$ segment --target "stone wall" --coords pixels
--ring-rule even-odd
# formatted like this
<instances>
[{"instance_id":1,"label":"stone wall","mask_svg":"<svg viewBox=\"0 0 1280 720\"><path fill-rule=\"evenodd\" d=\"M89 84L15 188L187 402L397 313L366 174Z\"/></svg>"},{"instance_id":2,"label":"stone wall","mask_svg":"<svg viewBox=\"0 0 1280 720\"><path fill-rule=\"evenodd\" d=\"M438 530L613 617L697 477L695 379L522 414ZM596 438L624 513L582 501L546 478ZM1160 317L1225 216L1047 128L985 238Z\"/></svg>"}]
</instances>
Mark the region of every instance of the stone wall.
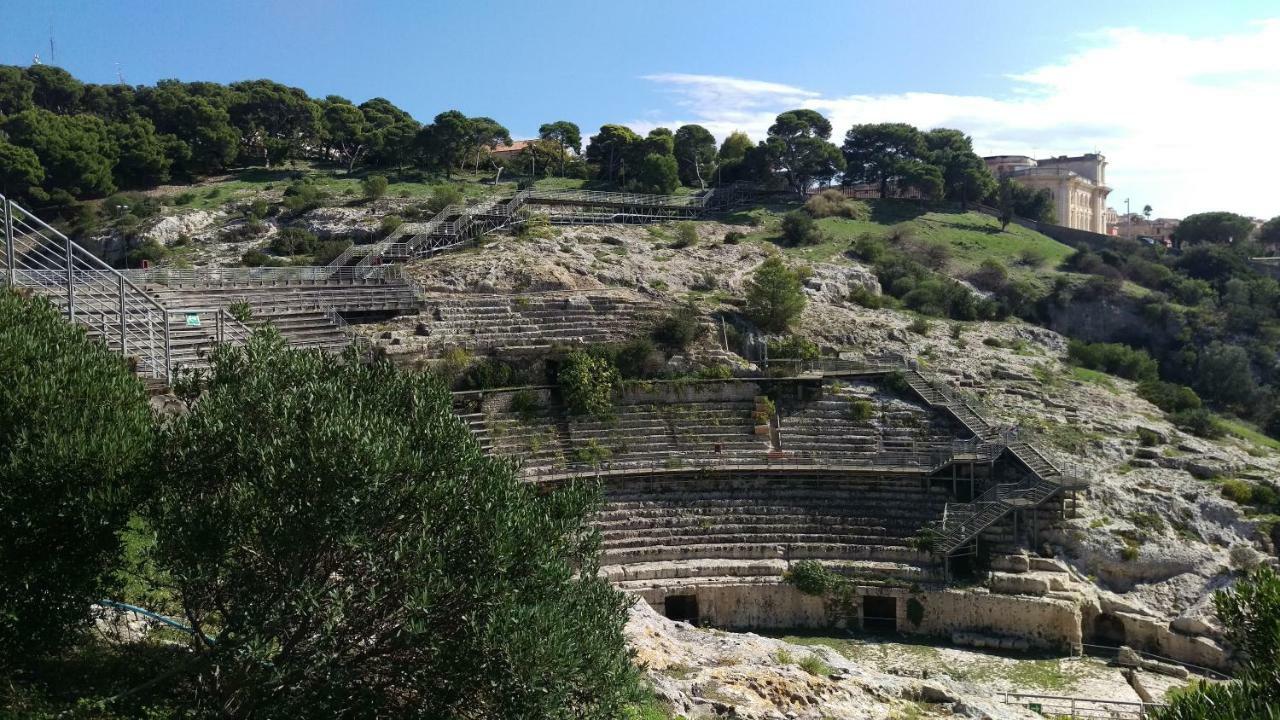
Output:
<instances>
[{"instance_id":1,"label":"stone wall","mask_svg":"<svg viewBox=\"0 0 1280 720\"><path fill-rule=\"evenodd\" d=\"M830 600L806 595L784 583L745 583L741 584L670 588L655 587L639 592L640 596L661 613L666 595L697 595L700 622L706 625L731 629L805 629L844 628L859 622L862 596L893 597L897 599L897 625L899 631L949 638L956 632L978 633L1025 639L1030 646L1065 650L1077 649L1082 641L1080 608L1067 600L990 593L983 590L919 590L866 586L857 588L858 604L848 612ZM909 617L909 601L914 598L924 607L920 626L913 625Z\"/></svg>"}]
</instances>

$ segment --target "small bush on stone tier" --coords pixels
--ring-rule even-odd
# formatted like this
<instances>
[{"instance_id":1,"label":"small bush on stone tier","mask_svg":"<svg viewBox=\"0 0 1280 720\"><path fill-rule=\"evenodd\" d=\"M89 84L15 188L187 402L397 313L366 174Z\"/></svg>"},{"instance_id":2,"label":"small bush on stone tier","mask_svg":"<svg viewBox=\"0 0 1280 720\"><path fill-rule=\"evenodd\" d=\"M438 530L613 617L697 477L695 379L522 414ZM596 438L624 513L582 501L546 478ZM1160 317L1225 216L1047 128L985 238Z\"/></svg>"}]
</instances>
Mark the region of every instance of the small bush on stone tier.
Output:
<instances>
[{"instance_id":1,"label":"small bush on stone tier","mask_svg":"<svg viewBox=\"0 0 1280 720\"><path fill-rule=\"evenodd\" d=\"M287 227L282 229L272 237L270 248L275 253L281 255L294 255L305 254L313 252L318 241L314 234L302 228Z\"/></svg>"},{"instance_id":2,"label":"small bush on stone tier","mask_svg":"<svg viewBox=\"0 0 1280 720\"><path fill-rule=\"evenodd\" d=\"M606 416L611 414L613 390L621 383L621 377L618 370L607 359L594 356L582 351L572 351L563 359L558 375L558 383L566 406L573 415Z\"/></svg>"},{"instance_id":3,"label":"small bush on stone tier","mask_svg":"<svg viewBox=\"0 0 1280 720\"><path fill-rule=\"evenodd\" d=\"M122 549L119 535L141 490L154 435L146 392L123 359L70 323L48 301L25 299L10 291L0 290L0 413L0 579L0 668L26 665L64 649L90 622L91 604L119 589L115 571L121 567Z\"/></svg>"},{"instance_id":4,"label":"small bush on stone tier","mask_svg":"<svg viewBox=\"0 0 1280 720\"><path fill-rule=\"evenodd\" d=\"M1202 407L1201 399L1191 388L1173 383L1154 380L1149 380L1140 383L1137 388L1137 394L1167 413L1175 413L1186 410L1194 410Z\"/></svg>"},{"instance_id":5,"label":"small bush on stone tier","mask_svg":"<svg viewBox=\"0 0 1280 720\"><path fill-rule=\"evenodd\" d=\"M529 422L540 412L542 406L536 394L531 390L527 389L523 389L516 392L512 397L510 407L511 411L515 413L520 417L522 421Z\"/></svg>"},{"instance_id":6,"label":"small bush on stone tier","mask_svg":"<svg viewBox=\"0 0 1280 720\"><path fill-rule=\"evenodd\" d=\"M928 320L922 317L915 317L908 325L906 329L910 332L920 335L926 336L930 333L931 325Z\"/></svg>"},{"instance_id":7,"label":"small bush on stone tier","mask_svg":"<svg viewBox=\"0 0 1280 720\"><path fill-rule=\"evenodd\" d=\"M816 654L810 654L801 660L798 665L807 672L812 675L819 676L824 676L828 675L832 672L832 668Z\"/></svg>"},{"instance_id":8,"label":"small bush on stone tier","mask_svg":"<svg viewBox=\"0 0 1280 720\"><path fill-rule=\"evenodd\" d=\"M849 415L851 420L858 423L864 423L870 420L875 414L875 403L867 399L856 399L850 404Z\"/></svg>"},{"instance_id":9,"label":"small bush on stone tier","mask_svg":"<svg viewBox=\"0 0 1280 720\"><path fill-rule=\"evenodd\" d=\"M682 350L706 334L708 328L703 324L701 314L693 303L686 303L670 313L657 323L651 334L655 342L669 349L676 350Z\"/></svg>"},{"instance_id":10,"label":"small bush on stone tier","mask_svg":"<svg viewBox=\"0 0 1280 720\"><path fill-rule=\"evenodd\" d=\"M884 377L883 384L886 388L895 394L900 395L909 395L912 391L904 373L900 371L893 371Z\"/></svg>"},{"instance_id":11,"label":"small bush on stone tier","mask_svg":"<svg viewBox=\"0 0 1280 720\"><path fill-rule=\"evenodd\" d=\"M242 323L248 322L252 317L252 309L248 302L243 301L240 301L229 304L228 308L228 313L237 320Z\"/></svg>"},{"instance_id":12,"label":"small bush on stone tier","mask_svg":"<svg viewBox=\"0 0 1280 720\"><path fill-rule=\"evenodd\" d=\"M1153 447L1162 444L1162 438L1160 434L1153 430L1143 427L1138 427L1136 432L1140 444L1144 447Z\"/></svg>"},{"instance_id":13,"label":"small bush on stone tier","mask_svg":"<svg viewBox=\"0 0 1280 720\"><path fill-rule=\"evenodd\" d=\"M727 231L724 236L723 239L724 244L733 245L737 245L746 237L745 234L739 231Z\"/></svg>"},{"instance_id":14,"label":"small bush on stone tier","mask_svg":"<svg viewBox=\"0 0 1280 720\"><path fill-rule=\"evenodd\" d=\"M817 344L807 338L796 335L789 335L779 339L770 339L767 343L768 354L771 359L786 359L815 360L820 357L820 350Z\"/></svg>"},{"instance_id":15,"label":"small bush on stone tier","mask_svg":"<svg viewBox=\"0 0 1280 720\"><path fill-rule=\"evenodd\" d=\"M794 586L801 592L807 595L816 596L823 595L832 589L838 577L825 568L821 563L815 560L802 560L792 565L790 569L784 574L784 580Z\"/></svg>"}]
</instances>

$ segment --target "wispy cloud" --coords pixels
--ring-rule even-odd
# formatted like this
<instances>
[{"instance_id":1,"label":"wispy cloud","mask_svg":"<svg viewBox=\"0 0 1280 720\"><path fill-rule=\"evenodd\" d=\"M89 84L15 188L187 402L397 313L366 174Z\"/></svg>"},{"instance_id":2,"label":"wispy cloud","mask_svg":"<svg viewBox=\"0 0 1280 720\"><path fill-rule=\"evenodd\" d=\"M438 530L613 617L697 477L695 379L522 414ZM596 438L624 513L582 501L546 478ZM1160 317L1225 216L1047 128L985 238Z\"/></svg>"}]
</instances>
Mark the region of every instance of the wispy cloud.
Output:
<instances>
[{"instance_id":1,"label":"wispy cloud","mask_svg":"<svg viewBox=\"0 0 1280 720\"><path fill-rule=\"evenodd\" d=\"M1272 179L1280 162L1280 144L1274 143L1273 130L1280 108L1280 19L1257 22L1236 32L1208 37L1153 33L1130 28L1100 30L1086 38L1091 45L1056 62L1027 70L1011 69L1007 94L997 97L915 92L831 97L791 85L733 77L672 73L645 76L675 95L674 111L633 124L639 130L697 121L721 138L737 129L761 139L777 112L794 107L809 107L827 114L839 134L855 123L901 121L923 127L957 127L973 136L978 153L1050 155L1098 151L1108 155L1112 205L1122 207L1125 196L1137 207L1151 203L1158 215L1176 216L1209 209L1229 209L1264 217L1280 214L1280 196Z\"/></svg>"}]
</instances>

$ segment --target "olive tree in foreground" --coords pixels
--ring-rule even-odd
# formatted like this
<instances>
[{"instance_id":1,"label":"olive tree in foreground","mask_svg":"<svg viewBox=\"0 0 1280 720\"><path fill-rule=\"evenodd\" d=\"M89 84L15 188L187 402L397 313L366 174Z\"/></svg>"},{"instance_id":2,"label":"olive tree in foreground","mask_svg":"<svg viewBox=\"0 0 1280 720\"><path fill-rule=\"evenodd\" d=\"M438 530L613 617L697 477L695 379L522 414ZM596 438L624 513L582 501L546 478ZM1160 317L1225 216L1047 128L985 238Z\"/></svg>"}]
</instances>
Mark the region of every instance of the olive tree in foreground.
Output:
<instances>
[{"instance_id":1,"label":"olive tree in foreground","mask_svg":"<svg viewBox=\"0 0 1280 720\"><path fill-rule=\"evenodd\" d=\"M1239 720L1245 718L1260 720L1280 720L1280 578L1273 569L1263 567L1253 571L1232 589L1215 593L1214 606L1226 629L1228 637L1246 659L1235 680L1211 685L1203 684L1176 696L1167 707L1153 713L1155 720Z\"/></svg>"},{"instance_id":2,"label":"olive tree in foreground","mask_svg":"<svg viewBox=\"0 0 1280 720\"><path fill-rule=\"evenodd\" d=\"M618 718L636 683L622 633L628 600L596 575L597 538L583 522L598 493L595 488L575 487L545 493L518 481L511 464L485 455L466 427L451 413L451 395L435 377L313 352L290 351L275 331L262 331L243 348L220 348L193 410L164 429L158 465L163 479L152 513L158 561L171 573L186 617L198 631L194 644L199 693L229 717Z\"/></svg>"},{"instance_id":3,"label":"olive tree in foreground","mask_svg":"<svg viewBox=\"0 0 1280 720\"><path fill-rule=\"evenodd\" d=\"M111 591L122 548L117 534L125 525L140 468L144 467L153 433L145 389L119 356L88 337L46 301L25 299L0 289L0 452L0 666L32 661L67 647L90 619L91 606Z\"/></svg>"}]
</instances>

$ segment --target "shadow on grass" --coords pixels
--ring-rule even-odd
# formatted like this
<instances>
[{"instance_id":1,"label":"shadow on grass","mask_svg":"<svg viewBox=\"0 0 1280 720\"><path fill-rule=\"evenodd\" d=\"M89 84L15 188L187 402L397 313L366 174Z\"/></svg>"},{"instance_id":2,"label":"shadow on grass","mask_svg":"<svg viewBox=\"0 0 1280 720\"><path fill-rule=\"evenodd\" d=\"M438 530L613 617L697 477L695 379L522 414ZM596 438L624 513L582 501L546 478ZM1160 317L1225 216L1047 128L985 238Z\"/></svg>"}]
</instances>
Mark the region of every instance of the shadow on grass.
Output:
<instances>
[{"instance_id":1,"label":"shadow on grass","mask_svg":"<svg viewBox=\"0 0 1280 720\"><path fill-rule=\"evenodd\" d=\"M917 201L909 200L886 199L871 202L871 220L877 224L890 225L916 219L931 211L930 207Z\"/></svg>"}]
</instances>

